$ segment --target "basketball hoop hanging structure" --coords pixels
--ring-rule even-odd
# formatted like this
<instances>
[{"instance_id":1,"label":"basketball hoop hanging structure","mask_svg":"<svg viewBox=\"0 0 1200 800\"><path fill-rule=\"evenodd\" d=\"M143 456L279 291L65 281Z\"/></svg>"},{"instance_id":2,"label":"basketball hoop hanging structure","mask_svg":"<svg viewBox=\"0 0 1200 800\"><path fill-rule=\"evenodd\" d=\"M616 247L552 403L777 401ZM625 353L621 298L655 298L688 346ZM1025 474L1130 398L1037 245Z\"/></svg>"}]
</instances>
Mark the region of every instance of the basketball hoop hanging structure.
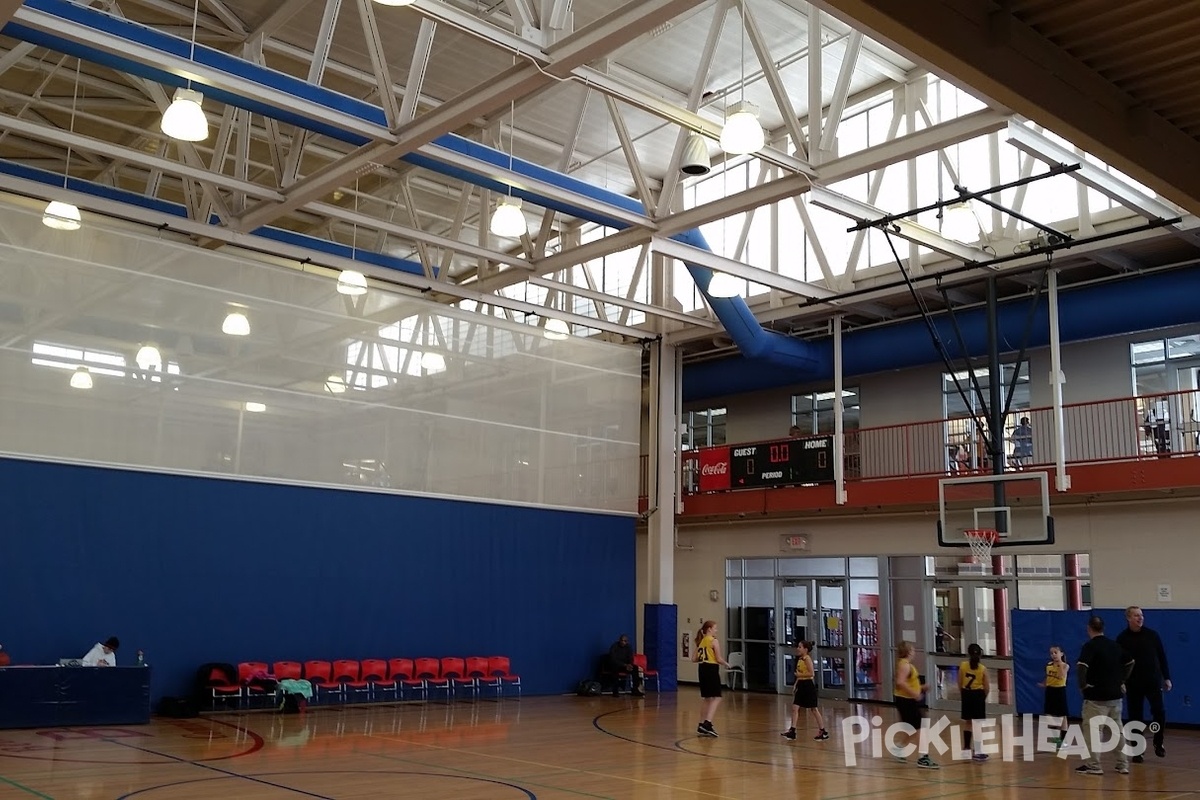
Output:
<instances>
[{"instance_id":1,"label":"basketball hoop hanging structure","mask_svg":"<svg viewBox=\"0 0 1200 800\"><path fill-rule=\"evenodd\" d=\"M985 566L989 565L993 546L999 538L998 532L993 529L965 529L962 534L969 544L974 560L979 564Z\"/></svg>"}]
</instances>

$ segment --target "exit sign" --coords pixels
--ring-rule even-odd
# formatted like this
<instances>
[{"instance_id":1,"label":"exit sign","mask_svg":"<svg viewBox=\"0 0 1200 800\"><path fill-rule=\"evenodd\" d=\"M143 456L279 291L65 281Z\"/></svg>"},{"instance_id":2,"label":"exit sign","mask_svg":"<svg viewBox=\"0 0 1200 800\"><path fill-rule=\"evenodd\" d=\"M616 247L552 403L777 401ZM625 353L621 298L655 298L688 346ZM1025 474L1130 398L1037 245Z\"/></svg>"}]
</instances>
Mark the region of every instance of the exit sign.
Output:
<instances>
[{"instance_id":1,"label":"exit sign","mask_svg":"<svg viewBox=\"0 0 1200 800\"><path fill-rule=\"evenodd\" d=\"M785 535L781 536L781 548L786 551L809 551L809 541L807 535L794 534L792 535Z\"/></svg>"}]
</instances>

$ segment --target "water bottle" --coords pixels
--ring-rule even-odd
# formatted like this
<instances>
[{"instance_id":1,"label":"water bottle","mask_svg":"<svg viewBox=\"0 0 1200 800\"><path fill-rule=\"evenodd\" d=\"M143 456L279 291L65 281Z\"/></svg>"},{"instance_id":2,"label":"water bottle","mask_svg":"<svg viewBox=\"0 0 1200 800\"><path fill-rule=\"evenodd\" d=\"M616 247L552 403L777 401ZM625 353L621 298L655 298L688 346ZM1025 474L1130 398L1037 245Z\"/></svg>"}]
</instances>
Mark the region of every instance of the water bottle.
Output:
<instances>
[{"instance_id":1,"label":"water bottle","mask_svg":"<svg viewBox=\"0 0 1200 800\"><path fill-rule=\"evenodd\" d=\"M141 667L145 665L144 656L144 652L140 649L137 653L137 666Z\"/></svg>"}]
</instances>

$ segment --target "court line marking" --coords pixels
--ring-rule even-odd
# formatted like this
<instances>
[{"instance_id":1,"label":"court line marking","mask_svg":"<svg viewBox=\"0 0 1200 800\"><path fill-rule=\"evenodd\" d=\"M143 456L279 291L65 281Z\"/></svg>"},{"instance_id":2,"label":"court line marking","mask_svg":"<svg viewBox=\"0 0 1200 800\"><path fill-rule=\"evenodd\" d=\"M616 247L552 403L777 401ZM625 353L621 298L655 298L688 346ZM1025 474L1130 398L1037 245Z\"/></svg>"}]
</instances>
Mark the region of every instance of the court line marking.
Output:
<instances>
[{"instance_id":1,"label":"court line marking","mask_svg":"<svg viewBox=\"0 0 1200 800\"><path fill-rule=\"evenodd\" d=\"M484 778L495 780L497 776L492 776L487 773L477 772L460 768L425 762L419 760L384 754L361 751L356 748L353 752L363 755L373 756L387 760L413 764L425 767L460 772L468 776ZM551 784L530 780L530 778L538 777L537 773L531 776L520 776L507 779L514 781L521 781L530 785L602 800L615 800L615 798L572 789L568 789ZM554 772L571 774L576 771L564 767L555 769Z\"/></svg>"},{"instance_id":2,"label":"court line marking","mask_svg":"<svg viewBox=\"0 0 1200 800\"><path fill-rule=\"evenodd\" d=\"M106 741L125 747L168 758L177 762L208 770L231 777L238 778L284 790L289 791L319 800L336 800L327 796L301 790L244 775L220 768L207 763L201 763L175 756L136 746L117 739L102 739Z\"/></svg>"},{"instance_id":3,"label":"court line marking","mask_svg":"<svg viewBox=\"0 0 1200 800\"><path fill-rule=\"evenodd\" d=\"M463 780L475 780L509 787L523 793L530 800L537 800L537 796L522 787L506 783L500 780L411 771L381 771L367 772L339 769L341 770L318 770L271 773L259 773L260 776L273 776L280 775L287 776L353 774L353 775L374 774L411 776L415 775ZM122 800L149 792L172 787L228 779L224 776L210 776L154 785L133 791L120 796L116 800ZM276 786L278 785L263 781L267 785ZM279 787L294 791L290 787ZM250 777L234 775L230 777Z\"/></svg>"},{"instance_id":4,"label":"court line marking","mask_svg":"<svg viewBox=\"0 0 1200 800\"><path fill-rule=\"evenodd\" d=\"M116 761L101 759L88 759L64 757L55 753L58 748L47 745L45 749L51 751L49 755L41 755L0 751L0 758L6 758L57 763L88 764L100 764L116 766L132 766L159 765L165 762L155 761ZM244 733L253 740L248 749L230 754L203 759L197 761L215 761L228 760L252 754L262 749L266 743L261 735L248 728L218 719L202 718L204 721L227 726ZM109 740L93 739L85 741L94 742ZM56 728L48 728L43 730L56 730Z\"/></svg>"},{"instance_id":5,"label":"court line marking","mask_svg":"<svg viewBox=\"0 0 1200 800\"><path fill-rule=\"evenodd\" d=\"M569 772L638 784L664 789L674 792L683 792L700 796L717 798L721 800L744 800L740 797L729 797L693 789L683 788L657 782L633 778L617 773L609 773L578 769L537 761L436 745L428 743L415 741L401 737L386 735L378 738L389 739L441 751L468 754L475 757L485 757L544 768L564 770ZM567 791L573 791L557 787L547 787Z\"/></svg>"},{"instance_id":6,"label":"court line marking","mask_svg":"<svg viewBox=\"0 0 1200 800\"><path fill-rule=\"evenodd\" d=\"M32 788L15 781L4 776L0 776L0 781L1 781L37 797L42 798L45 800L55 800L52 796L40 792Z\"/></svg>"},{"instance_id":7,"label":"court line marking","mask_svg":"<svg viewBox=\"0 0 1200 800\"><path fill-rule=\"evenodd\" d=\"M681 743L689 741L710 740L710 737L691 736L676 740L674 747L636 740L601 727L600 720L605 717L633 710L632 708L620 708L599 714L593 720L594 727L606 735L642 746L703 757L773 767L785 766L792 769L845 775L850 768L800 764L782 765L776 762L722 755L710 754L688 749ZM900 773L908 766L899 762L888 763L883 759L872 759L880 761L880 768L870 768L862 764L853 768L857 772L865 772L873 776L919 783L926 785L964 786L976 789L1018 788L1025 783L1025 779L1002 783L981 783L952 778L945 780L933 781L928 779L940 774L949 766L965 765L973 762L951 762L938 770L918 771L920 775ZM1126 788L1125 793L1143 795L1157 795L1182 791L1177 788L1168 789ZM1044 785L1039 788L1071 791L1081 787L1074 784L1050 787ZM718 738L730 738L753 742L757 740L735 733L725 734ZM821 750L819 746L804 744L803 748L807 750Z\"/></svg>"}]
</instances>

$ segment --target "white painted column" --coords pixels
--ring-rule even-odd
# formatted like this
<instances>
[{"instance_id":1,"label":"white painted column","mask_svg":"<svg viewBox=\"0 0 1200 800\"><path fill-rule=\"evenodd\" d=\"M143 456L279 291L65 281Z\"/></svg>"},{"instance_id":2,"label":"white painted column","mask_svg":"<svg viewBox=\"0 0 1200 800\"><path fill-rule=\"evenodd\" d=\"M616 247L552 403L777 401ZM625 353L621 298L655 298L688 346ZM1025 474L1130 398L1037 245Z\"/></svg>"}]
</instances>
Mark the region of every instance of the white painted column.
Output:
<instances>
[{"instance_id":1,"label":"white painted column","mask_svg":"<svg viewBox=\"0 0 1200 800\"><path fill-rule=\"evenodd\" d=\"M845 457L843 378L842 335L843 315L836 315L833 320L834 384L834 447L833 451L835 484L835 499L837 504L841 505L847 502L844 471Z\"/></svg>"},{"instance_id":2,"label":"white painted column","mask_svg":"<svg viewBox=\"0 0 1200 800\"><path fill-rule=\"evenodd\" d=\"M1071 485L1070 476L1066 473L1065 458L1065 432L1062 387L1066 377L1062 373L1058 305L1058 269L1050 269L1048 276L1048 312L1049 320L1051 367L1049 377L1052 389L1053 443L1056 467L1055 486L1058 491L1067 491Z\"/></svg>"},{"instance_id":3,"label":"white painted column","mask_svg":"<svg viewBox=\"0 0 1200 800\"><path fill-rule=\"evenodd\" d=\"M648 527L647 604L673 604L674 576L675 517L679 498L680 475L679 424L681 413L680 381L682 364L679 351L675 346L658 341L651 345L650 377L650 474Z\"/></svg>"}]
</instances>

